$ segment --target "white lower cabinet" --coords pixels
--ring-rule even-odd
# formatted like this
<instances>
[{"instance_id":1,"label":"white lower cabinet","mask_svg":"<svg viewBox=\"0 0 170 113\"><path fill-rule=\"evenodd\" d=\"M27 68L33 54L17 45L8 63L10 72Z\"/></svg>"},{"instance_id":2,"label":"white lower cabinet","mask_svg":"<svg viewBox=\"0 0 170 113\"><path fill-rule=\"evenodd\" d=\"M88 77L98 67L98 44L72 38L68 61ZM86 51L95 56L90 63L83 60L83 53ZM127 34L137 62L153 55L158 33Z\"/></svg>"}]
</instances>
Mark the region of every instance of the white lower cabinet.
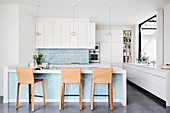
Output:
<instances>
[{"instance_id":1,"label":"white lower cabinet","mask_svg":"<svg viewBox=\"0 0 170 113\"><path fill-rule=\"evenodd\" d=\"M141 67L130 64L124 64L124 69L128 70L127 71L128 80L132 82L140 87L141 87L149 92L166 101L166 84L167 80L165 76L162 75L165 75L166 75L163 70L160 75L160 73L155 74L154 72L159 70L153 69L148 69L141 66Z\"/></svg>"},{"instance_id":2,"label":"white lower cabinet","mask_svg":"<svg viewBox=\"0 0 170 113\"><path fill-rule=\"evenodd\" d=\"M123 63L123 44L121 43L112 43L112 51L111 49L112 56L111 60L112 58L112 64L118 64L118 65Z\"/></svg>"},{"instance_id":3,"label":"white lower cabinet","mask_svg":"<svg viewBox=\"0 0 170 113\"><path fill-rule=\"evenodd\" d=\"M39 19L42 20L38 22L38 32L41 33L41 36L37 36L36 39L36 48L77 48L94 49L95 47L96 28L96 27L95 23L85 22L84 24L83 22L77 23L71 23L70 20L68 22L64 22L58 21L54 19ZM73 36L71 34L72 31L76 32L77 35Z\"/></svg>"},{"instance_id":4,"label":"white lower cabinet","mask_svg":"<svg viewBox=\"0 0 170 113\"><path fill-rule=\"evenodd\" d=\"M108 63L112 64L110 63L115 64L121 66L121 65L123 61L122 56L123 58L123 44L121 43L100 43L100 54L101 60L100 58L101 63Z\"/></svg>"},{"instance_id":5,"label":"white lower cabinet","mask_svg":"<svg viewBox=\"0 0 170 113\"><path fill-rule=\"evenodd\" d=\"M100 56L101 60L100 58L101 63L111 63L111 54L112 56L111 51L111 47L112 47L111 43L100 43Z\"/></svg>"}]
</instances>

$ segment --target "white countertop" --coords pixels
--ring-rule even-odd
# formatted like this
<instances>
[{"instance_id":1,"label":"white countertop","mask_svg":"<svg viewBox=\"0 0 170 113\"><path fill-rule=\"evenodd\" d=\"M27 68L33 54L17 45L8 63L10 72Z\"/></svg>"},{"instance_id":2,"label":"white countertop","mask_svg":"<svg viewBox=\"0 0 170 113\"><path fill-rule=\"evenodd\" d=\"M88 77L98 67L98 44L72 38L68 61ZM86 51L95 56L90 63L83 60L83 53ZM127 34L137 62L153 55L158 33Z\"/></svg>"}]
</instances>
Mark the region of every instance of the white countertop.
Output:
<instances>
[{"instance_id":1,"label":"white countertop","mask_svg":"<svg viewBox=\"0 0 170 113\"><path fill-rule=\"evenodd\" d=\"M50 65L51 68L50 69L34 70L34 73L61 73L61 70L59 70L63 67L67 68L74 67L78 67L82 68L82 73L88 73L86 74L90 73L88 74L92 73L92 68L110 68L112 67L113 69L113 73L123 73L127 71L119 67L114 67L113 68L111 64L100 64L94 63L92 64L81 65L77 64L63 65ZM16 68L15 70L16 67L31 68L35 68L36 67L26 66L8 66L8 72L16 72Z\"/></svg>"},{"instance_id":2,"label":"white countertop","mask_svg":"<svg viewBox=\"0 0 170 113\"><path fill-rule=\"evenodd\" d=\"M156 75L166 78L167 77L167 73L169 73L170 71L170 70L164 70L160 68L162 67L157 66L153 66L153 64L151 64L148 66L147 64L133 63L124 63L123 65L125 68L126 70L126 67L134 69L139 70L143 72L144 72Z\"/></svg>"},{"instance_id":3,"label":"white countertop","mask_svg":"<svg viewBox=\"0 0 170 113\"><path fill-rule=\"evenodd\" d=\"M148 66L148 64L136 63L124 63L124 65L133 65L142 67L146 68L159 70L164 71L168 71L166 70L161 69L161 67L156 65L154 67L153 64L149 64Z\"/></svg>"}]
</instances>

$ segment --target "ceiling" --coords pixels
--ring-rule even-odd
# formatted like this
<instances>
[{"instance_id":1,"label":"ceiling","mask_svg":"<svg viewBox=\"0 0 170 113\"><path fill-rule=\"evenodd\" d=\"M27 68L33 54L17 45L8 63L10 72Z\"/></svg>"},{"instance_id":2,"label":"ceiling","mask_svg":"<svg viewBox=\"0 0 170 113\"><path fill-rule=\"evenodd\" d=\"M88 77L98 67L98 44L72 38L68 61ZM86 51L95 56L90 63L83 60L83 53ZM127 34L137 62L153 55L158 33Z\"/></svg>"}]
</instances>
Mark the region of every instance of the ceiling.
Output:
<instances>
[{"instance_id":1,"label":"ceiling","mask_svg":"<svg viewBox=\"0 0 170 113\"><path fill-rule=\"evenodd\" d=\"M59 17L57 18L64 17L72 17L72 5L74 2L77 6L75 10L75 14L77 18L90 18L90 20L96 22L98 26L99 25L108 25L109 17L109 12L108 14L109 8L109 4L112 4L112 26L124 26L137 24L142 22L154 15L155 15L157 10L161 8L167 4L170 3L170 0L0 0L0 4L10 4L17 3L21 5L27 10L34 15L36 14L36 9L35 4L37 4L37 3L41 5L39 11L40 18L41 17Z\"/></svg>"}]
</instances>

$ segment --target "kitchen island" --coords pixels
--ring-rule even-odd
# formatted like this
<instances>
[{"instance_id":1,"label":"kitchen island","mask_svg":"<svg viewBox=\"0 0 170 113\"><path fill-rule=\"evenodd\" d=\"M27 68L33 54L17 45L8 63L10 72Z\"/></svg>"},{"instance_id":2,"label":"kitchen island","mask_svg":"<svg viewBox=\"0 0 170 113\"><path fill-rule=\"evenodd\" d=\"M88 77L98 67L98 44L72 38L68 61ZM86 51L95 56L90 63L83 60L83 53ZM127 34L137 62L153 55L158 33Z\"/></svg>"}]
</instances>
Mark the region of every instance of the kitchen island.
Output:
<instances>
[{"instance_id":1,"label":"kitchen island","mask_svg":"<svg viewBox=\"0 0 170 113\"><path fill-rule=\"evenodd\" d=\"M92 69L93 68L108 68L113 66L109 65L55 65L55 68L53 65L51 69L34 70L34 77L36 78L40 78L45 80L45 84L46 102L59 102L60 92L61 75L61 71L60 68L63 67L81 67L82 69L81 73L82 75L82 101L85 102L90 102L91 87ZM113 67L113 91L114 102L119 102L124 106L128 105L127 104L127 90L126 75L126 71L121 68L117 67ZM19 66L4 66L3 71L4 69L3 77L4 75L4 98L3 102L5 103L12 102L16 102L17 86L17 76L15 68ZM93 92L97 95L107 95L108 93L108 85L106 84L96 84L95 87L95 92ZM78 85L74 84L66 84L65 91L66 95L77 95L78 93ZM28 88L27 90L28 85L21 85L20 96L20 102L28 102ZM38 95L42 95L41 84L42 83L37 83L35 86L35 94ZM107 102L109 98L105 97L98 97L98 96L94 98L95 103L96 102ZM68 102L79 102L78 97L65 97L65 101ZM41 102L42 100L43 99L35 98L35 102Z\"/></svg>"}]
</instances>

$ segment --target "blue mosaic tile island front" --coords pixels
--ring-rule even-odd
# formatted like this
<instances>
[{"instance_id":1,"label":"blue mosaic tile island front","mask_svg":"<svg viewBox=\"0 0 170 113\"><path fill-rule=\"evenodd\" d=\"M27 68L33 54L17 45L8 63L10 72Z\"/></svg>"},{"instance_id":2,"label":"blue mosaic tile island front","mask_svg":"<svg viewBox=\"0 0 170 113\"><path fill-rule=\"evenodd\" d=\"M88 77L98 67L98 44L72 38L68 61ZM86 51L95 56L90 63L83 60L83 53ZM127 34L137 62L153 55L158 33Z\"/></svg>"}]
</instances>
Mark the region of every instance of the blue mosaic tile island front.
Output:
<instances>
[{"instance_id":1,"label":"blue mosaic tile island front","mask_svg":"<svg viewBox=\"0 0 170 113\"><path fill-rule=\"evenodd\" d=\"M49 62L51 64L69 64L74 63L89 64L89 49L38 49L38 52L43 54L44 55L42 59L42 62Z\"/></svg>"},{"instance_id":2,"label":"blue mosaic tile island front","mask_svg":"<svg viewBox=\"0 0 170 113\"><path fill-rule=\"evenodd\" d=\"M44 79L45 83L45 91L46 99L58 99L59 101L60 93L61 75L62 74L58 74L55 73L51 74L35 74L35 78L42 79ZM82 99L90 99L91 91L91 82L92 74L82 74L81 79L82 77ZM9 75L9 79L8 83L9 87L9 99L16 99L17 95L17 76L16 72L10 72ZM116 99L120 99L120 93L121 95L120 86L120 74L113 74L113 98ZM108 85L106 84L95 84L95 88L94 93L98 95L104 95L108 94ZM75 95L79 94L79 88L78 84L66 84L65 89L65 94L71 94ZM24 84L22 84L20 88L20 99L28 99L28 85ZM35 84L35 95L42 95L42 86L41 82ZM107 97L102 97L104 96L98 97L98 96L94 98L97 99L107 99ZM64 97L67 99L78 99L78 97ZM38 96L37 99L39 99Z\"/></svg>"}]
</instances>

